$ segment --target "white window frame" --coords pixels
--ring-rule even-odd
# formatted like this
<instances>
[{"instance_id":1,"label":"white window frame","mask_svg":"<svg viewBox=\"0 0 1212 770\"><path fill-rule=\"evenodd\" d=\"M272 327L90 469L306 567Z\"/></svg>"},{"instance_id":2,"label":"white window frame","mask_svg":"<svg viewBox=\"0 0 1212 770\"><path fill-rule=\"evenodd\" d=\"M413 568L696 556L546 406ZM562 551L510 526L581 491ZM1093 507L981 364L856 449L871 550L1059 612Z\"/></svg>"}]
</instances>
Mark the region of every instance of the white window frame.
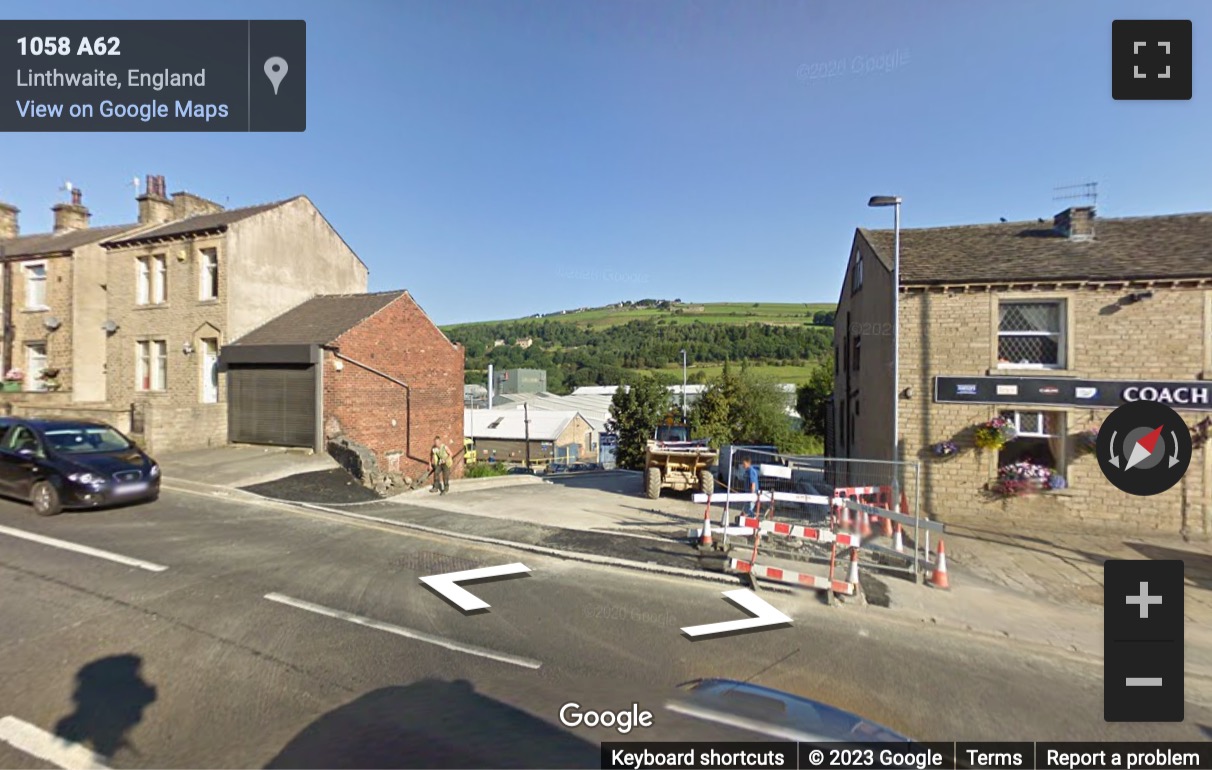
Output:
<instances>
[{"instance_id":1,"label":"white window frame","mask_svg":"<svg viewBox=\"0 0 1212 770\"><path fill-rule=\"evenodd\" d=\"M150 304L158 305L167 303L167 262L166 255L152 255L150 259L152 269L151 292L151 299Z\"/></svg>"},{"instance_id":2,"label":"white window frame","mask_svg":"<svg viewBox=\"0 0 1212 770\"><path fill-rule=\"evenodd\" d=\"M1038 423L1042 428L1046 427L1047 421L1046 417L1050 414L1059 414L1063 417L1063 413L1046 410L1039 411L1025 410L1006 410L999 415L1010 419L1016 431L1016 437L1031 438L1059 438L1061 433L1054 434L1043 432L1026 432L1021 429L1022 415L1037 415Z\"/></svg>"},{"instance_id":3,"label":"white window frame","mask_svg":"<svg viewBox=\"0 0 1212 770\"><path fill-rule=\"evenodd\" d=\"M33 342L24 344L25 352L26 377L25 388L30 391L42 391L47 389L45 383L41 378L42 370L48 368L49 358L49 352L46 342ZM34 350L41 348L41 354L42 366L34 366Z\"/></svg>"},{"instance_id":4,"label":"white window frame","mask_svg":"<svg viewBox=\"0 0 1212 770\"><path fill-rule=\"evenodd\" d=\"M167 382L167 340L161 340L149 339L136 341L135 358L136 390L140 392L162 392L166 390Z\"/></svg>"},{"instance_id":5,"label":"white window frame","mask_svg":"<svg viewBox=\"0 0 1212 770\"><path fill-rule=\"evenodd\" d=\"M48 271L46 262L36 262L22 265L25 282L25 310L48 310L47 300L48 286ZM39 285L41 294L40 301L35 301L34 294L34 287ZM35 270L41 270L41 277L33 277Z\"/></svg>"},{"instance_id":6,"label":"white window frame","mask_svg":"<svg viewBox=\"0 0 1212 770\"><path fill-rule=\"evenodd\" d=\"M203 301L219 299L219 267L218 250L214 248L201 249L199 280L199 300Z\"/></svg>"},{"instance_id":7,"label":"white window frame","mask_svg":"<svg viewBox=\"0 0 1212 770\"><path fill-rule=\"evenodd\" d=\"M142 306L150 304L151 294L151 256L140 256L136 258L136 305Z\"/></svg>"},{"instance_id":8,"label":"white window frame","mask_svg":"<svg viewBox=\"0 0 1212 770\"><path fill-rule=\"evenodd\" d=\"M1051 297L1043 298L1024 298L999 299L997 303L996 328L996 353L998 357L997 368L1002 369L1057 370L1067 369L1068 326L1067 321L1068 303L1067 299ZM1056 332L1037 332L1025 331L1003 332L1001 328L1001 313L1003 306L1015 304L1049 304L1058 306L1058 328ZM1008 337L1053 337L1057 345L1057 364L1004 362L1000 360L1000 343L1003 336Z\"/></svg>"}]
</instances>

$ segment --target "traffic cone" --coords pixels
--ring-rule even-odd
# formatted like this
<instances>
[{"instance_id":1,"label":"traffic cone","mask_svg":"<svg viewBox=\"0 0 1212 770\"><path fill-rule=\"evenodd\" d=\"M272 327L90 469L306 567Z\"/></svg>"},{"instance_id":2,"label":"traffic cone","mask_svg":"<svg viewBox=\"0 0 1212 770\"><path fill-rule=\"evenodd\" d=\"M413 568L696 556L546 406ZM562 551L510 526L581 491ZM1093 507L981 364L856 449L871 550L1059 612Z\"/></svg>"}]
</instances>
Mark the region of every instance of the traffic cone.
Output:
<instances>
[{"instance_id":1,"label":"traffic cone","mask_svg":"<svg viewBox=\"0 0 1212 770\"><path fill-rule=\"evenodd\" d=\"M949 590L950 586L947 574L944 542L940 539L937 552L937 565L931 576L930 583L933 587L941 589Z\"/></svg>"},{"instance_id":2,"label":"traffic cone","mask_svg":"<svg viewBox=\"0 0 1212 770\"><path fill-rule=\"evenodd\" d=\"M893 522L889 517L885 516L881 517L882 525L882 535L885 537L893 537ZM899 524L896 525L899 529Z\"/></svg>"},{"instance_id":3,"label":"traffic cone","mask_svg":"<svg viewBox=\"0 0 1212 770\"><path fill-rule=\"evenodd\" d=\"M870 538L872 531L868 514L865 510L860 513L859 520L859 533L862 538Z\"/></svg>"},{"instance_id":4,"label":"traffic cone","mask_svg":"<svg viewBox=\"0 0 1212 770\"><path fill-rule=\"evenodd\" d=\"M902 530L900 523L895 524L894 550L899 553L904 553L904 548Z\"/></svg>"},{"instance_id":5,"label":"traffic cone","mask_svg":"<svg viewBox=\"0 0 1212 770\"><path fill-rule=\"evenodd\" d=\"M703 527L699 545L705 547L712 546L713 542L711 530L710 511L709 506L704 513Z\"/></svg>"},{"instance_id":6,"label":"traffic cone","mask_svg":"<svg viewBox=\"0 0 1212 770\"><path fill-rule=\"evenodd\" d=\"M843 530L849 530L853 525L850 513L850 509L844 505L840 507L840 515L838 527Z\"/></svg>"},{"instance_id":7,"label":"traffic cone","mask_svg":"<svg viewBox=\"0 0 1212 770\"><path fill-rule=\"evenodd\" d=\"M900 499L900 513L908 515L910 512L906 494L902 491Z\"/></svg>"},{"instance_id":8,"label":"traffic cone","mask_svg":"<svg viewBox=\"0 0 1212 770\"><path fill-rule=\"evenodd\" d=\"M849 575L847 581L855 586L857 591L859 583L858 548L852 548L851 551Z\"/></svg>"}]
</instances>

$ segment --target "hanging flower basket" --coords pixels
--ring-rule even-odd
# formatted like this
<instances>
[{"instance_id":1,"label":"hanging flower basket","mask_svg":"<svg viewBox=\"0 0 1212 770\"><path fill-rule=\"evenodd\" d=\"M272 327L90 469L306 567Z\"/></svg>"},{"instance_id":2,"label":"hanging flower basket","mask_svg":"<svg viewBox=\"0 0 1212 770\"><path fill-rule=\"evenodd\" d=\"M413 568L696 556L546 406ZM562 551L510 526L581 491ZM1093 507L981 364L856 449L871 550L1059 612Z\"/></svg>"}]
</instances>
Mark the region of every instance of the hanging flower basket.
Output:
<instances>
[{"instance_id":1,"label":"hanging flower basket","mask_svg":"<svg viewBox=\"0 0 1212 770\"><path fill-rule=\"evenodd\" d=\"M977 426L974 433L974 442L979 449L988 449L999 450L1009 441L1014 439L1017 435L1017 431L1013 424L1005 418L998 417Z\"/></svg>"},{"instance_id":2,"label":"hanging flower basket","mask_svg":"<svg viewBox=\"0 0 1212 770\"><path fill-rule=\"evenodd\" d=\"M1018 462L1001 467L998 472L998 477L987 485L987 489L997 497L1006 498L1029 496L1044 491L1058 490L1067 488L1067 482L1062 475L1048 467L1026 462Z\"/></svg>"},{"instance_id":3,"label":"hanging flower basket","mask_svg":"<svg viewBox=\"0 0 1212 770\"><path fill-rule=\"evenodd\" d=\"M21 369L12 368L4 376L4 382L15 382L19 383L24 380L24 373Z\"/></svg>"},{"instance_id":4,"label":"hanging flower basket","mask_svg":"<svg viewBox=\"0 0 1212 770\"><path fill-rule=\"evenodd\" d=\"M932 445L931 450L935 457L944 458L952 457L958 454L960 450L956 442L946 441Z\"/></svg>"},{"instance_id":5,"label":"hanging flower basket","mask_svg":"<svg viewBox=\"0 0 1212 770\"><path fill-rule=\"evenodd\" d=\"M1073 443L1075 456L1082 456L1093 454L1096 450L1099 431L1096 429L1090 429L1079 432L1073 436Z\"/></svg>"}]
</instances>

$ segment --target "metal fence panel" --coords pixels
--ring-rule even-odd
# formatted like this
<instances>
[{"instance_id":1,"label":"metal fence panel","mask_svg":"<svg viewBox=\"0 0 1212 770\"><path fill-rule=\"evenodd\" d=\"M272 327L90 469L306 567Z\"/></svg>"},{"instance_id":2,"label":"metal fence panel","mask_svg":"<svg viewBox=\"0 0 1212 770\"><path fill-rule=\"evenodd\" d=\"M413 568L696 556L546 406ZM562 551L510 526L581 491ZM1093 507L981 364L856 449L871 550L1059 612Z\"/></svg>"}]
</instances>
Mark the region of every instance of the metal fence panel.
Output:
<instances>
[{"instance_id":1,"label":"metal fence panel","mask_svg":"<svg viewBox=\"0 0 1212 770\"><path fill-rule=\"evenodd\" d=\"M920 468L918 463L779 454L765 447L732 447L718 474L726 491L722 521L726 546L730 535L729 525L748 517L850 533L854 538L843 538L847 544L859 543L859 561L868 568L909 573L917 579L931 565L930 532L942 533L942 524L923 517L920 511ZM782 557L789 555L804 561L828 561L836 556L824 542L778 537L777 531L760 539L762 551ZM751 483L753 468L757 473L757 496L752 494Z\"/></svg>"}]
</instances>

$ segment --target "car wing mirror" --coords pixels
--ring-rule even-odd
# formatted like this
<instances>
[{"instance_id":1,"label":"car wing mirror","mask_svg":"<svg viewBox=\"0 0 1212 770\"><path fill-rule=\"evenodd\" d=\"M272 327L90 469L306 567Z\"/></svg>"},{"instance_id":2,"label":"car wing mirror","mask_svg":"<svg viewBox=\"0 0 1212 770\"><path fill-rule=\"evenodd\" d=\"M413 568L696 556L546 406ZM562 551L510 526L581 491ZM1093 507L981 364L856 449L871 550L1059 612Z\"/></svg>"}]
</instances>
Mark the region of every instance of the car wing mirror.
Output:
<instances>
[{"instance_id":1,"label":"car wing mirror","mask_svg":"<svg viewBox=\"0 0 1212 770\"><path fill-rule=\"evenodd\" d=\"M18 454L25 457L33 457L38 453L33 449L28 447L24 447L18 450Z\"/></svg>"}]
</instances>

